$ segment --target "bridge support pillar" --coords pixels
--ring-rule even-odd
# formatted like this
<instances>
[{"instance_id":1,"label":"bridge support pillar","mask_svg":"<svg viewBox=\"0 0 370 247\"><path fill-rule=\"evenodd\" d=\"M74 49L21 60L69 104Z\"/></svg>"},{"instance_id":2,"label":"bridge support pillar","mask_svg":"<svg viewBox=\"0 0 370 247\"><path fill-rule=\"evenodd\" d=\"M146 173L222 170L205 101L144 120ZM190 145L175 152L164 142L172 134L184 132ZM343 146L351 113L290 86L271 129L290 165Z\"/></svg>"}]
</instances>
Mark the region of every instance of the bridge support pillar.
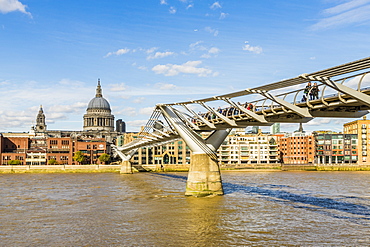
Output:
<instances>
[{"instance_id":1,"label":"bridge support pillar","mask_svg":"<svg viewBox=\"0 0 370 247\"><path fill-rule=\"evenodd\" d=\"M132 170L131 162L128 160L123 160L121 163L120 175L121 174L131 174L133 173Z\"/></svg>"},{"instance_id":2,"label":"bridge support pillar","mask_svg":"<svg viewBox=\"0 0 370 247\"><path fill-rule=\"evenodd\" d=\"M114 146L116 145L111 145L112 148L115 152L121 159L121 165L120 174L132 174L132 166L130 160L137 150L138 149L135 149L131 150L128 154L124 154L120 151L119 147Z\"/></svg>"},{"instance_id":3,"label":"bridge support pillar","mask_svg":"<svg viewBox=\"0 0 370 247\"><path fill-rule=\"evenodd\" d=\"M223 195L223 190L221 176L219 166L217 160L217 150L220 146L231 130L232 129L214 130L205 140L197 133L186 125L172 108L168 106L159 106L162 112L166 118L176 130L192 151L191 162L188 177L185 195L190 196L194 196Z\"/></svg>"},{"instance_id":4,"label":"bridge support pillar","mask_svg":"<svg viewBox=\"0 0 370 247\"><path fill-rule=\"evenodd\" d=\"M187 182L185 196L195 196L200 197L212 195L223 195L223 190L221 176L219 166L217 163L217 160L212 159L209 155L204 153L198 154L191 154L191 162Z\"/></svg>"}]
</instances>

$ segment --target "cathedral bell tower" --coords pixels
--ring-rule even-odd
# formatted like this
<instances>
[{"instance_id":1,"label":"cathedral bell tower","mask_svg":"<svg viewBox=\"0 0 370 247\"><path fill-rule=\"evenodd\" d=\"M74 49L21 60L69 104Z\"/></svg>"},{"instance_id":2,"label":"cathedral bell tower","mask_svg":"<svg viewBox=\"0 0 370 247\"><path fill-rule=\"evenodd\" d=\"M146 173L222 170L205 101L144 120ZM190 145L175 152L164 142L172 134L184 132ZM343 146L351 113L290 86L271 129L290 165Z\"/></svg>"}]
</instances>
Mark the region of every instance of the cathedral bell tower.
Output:
<instances>
[{"instance_id":1,"label":"cathedral bell tower","mask_svg":"<svg viewBox=\"0 0 370 247\"><path fill-rule=\"evenodd\" d=\"M36 131L39 132L45 132L46 130L45 117L42 106L41 105L36 119Z\"/></svg>"}]
</instances>

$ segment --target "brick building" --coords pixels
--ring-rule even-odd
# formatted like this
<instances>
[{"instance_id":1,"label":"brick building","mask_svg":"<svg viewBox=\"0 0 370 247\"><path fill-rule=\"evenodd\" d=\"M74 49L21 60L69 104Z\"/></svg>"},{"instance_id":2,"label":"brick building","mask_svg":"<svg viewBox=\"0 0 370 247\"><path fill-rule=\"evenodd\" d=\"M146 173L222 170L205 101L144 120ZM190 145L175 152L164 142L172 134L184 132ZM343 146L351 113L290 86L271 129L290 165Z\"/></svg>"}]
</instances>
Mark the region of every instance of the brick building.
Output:
<instances>
[{"instance_id":1,"label":"brick building","mask_svg":"<svg viewBox=\"0 0 370 247\"><path fill-rule=\"evenodd\" d=\"M280 140L279 148L280 150L280 158L284 164L310 164L314 163L315 159L315 143L313 135L306 135L301 132L299 133L294 133L293 136L283 137Z\"/></svg>"}]
</instances>

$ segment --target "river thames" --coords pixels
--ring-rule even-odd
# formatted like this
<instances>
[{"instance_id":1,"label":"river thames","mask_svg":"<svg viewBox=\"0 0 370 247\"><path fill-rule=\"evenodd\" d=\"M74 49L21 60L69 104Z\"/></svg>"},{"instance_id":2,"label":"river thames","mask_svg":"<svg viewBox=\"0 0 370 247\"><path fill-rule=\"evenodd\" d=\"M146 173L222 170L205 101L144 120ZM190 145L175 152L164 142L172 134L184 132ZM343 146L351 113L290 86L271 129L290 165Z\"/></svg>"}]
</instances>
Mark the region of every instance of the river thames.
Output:
<instances>
[{"instance_id":1,"label":"river thames","mask_svg":"<svg viewBox=\"0 0 370 247\"><path fill-rule=\"evenodd\" d=\"M225 196L202 198L184 197L187 173L141 173L130 175L121 175L116 173L76 174L0 174L0 246L7 246L370 246L370 172L222 172Z\"/></svg>"}]
</instances>

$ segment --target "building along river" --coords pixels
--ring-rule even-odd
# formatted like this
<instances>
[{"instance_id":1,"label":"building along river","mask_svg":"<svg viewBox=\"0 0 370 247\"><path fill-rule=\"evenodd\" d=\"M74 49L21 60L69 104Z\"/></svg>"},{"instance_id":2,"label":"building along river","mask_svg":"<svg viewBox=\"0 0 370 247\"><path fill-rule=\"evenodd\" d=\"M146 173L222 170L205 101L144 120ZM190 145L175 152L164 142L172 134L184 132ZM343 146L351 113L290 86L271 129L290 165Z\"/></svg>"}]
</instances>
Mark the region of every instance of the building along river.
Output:
<instances>
[{"instance_id":1,"label":"building along river","mask_svg":"<svg viewBox=\"0 0 370 247\"><path fill-rule=\"evenodd\" d=\"M186 173L141 173L130 175L121 175L116 173L38 174L0 174L1 187L0 194L0 246L7 246L296 246L370 246L370 172L232 172L226 171L222 173L225 195L205 198L184 197Z\"/></svg>"}]
</instances>

